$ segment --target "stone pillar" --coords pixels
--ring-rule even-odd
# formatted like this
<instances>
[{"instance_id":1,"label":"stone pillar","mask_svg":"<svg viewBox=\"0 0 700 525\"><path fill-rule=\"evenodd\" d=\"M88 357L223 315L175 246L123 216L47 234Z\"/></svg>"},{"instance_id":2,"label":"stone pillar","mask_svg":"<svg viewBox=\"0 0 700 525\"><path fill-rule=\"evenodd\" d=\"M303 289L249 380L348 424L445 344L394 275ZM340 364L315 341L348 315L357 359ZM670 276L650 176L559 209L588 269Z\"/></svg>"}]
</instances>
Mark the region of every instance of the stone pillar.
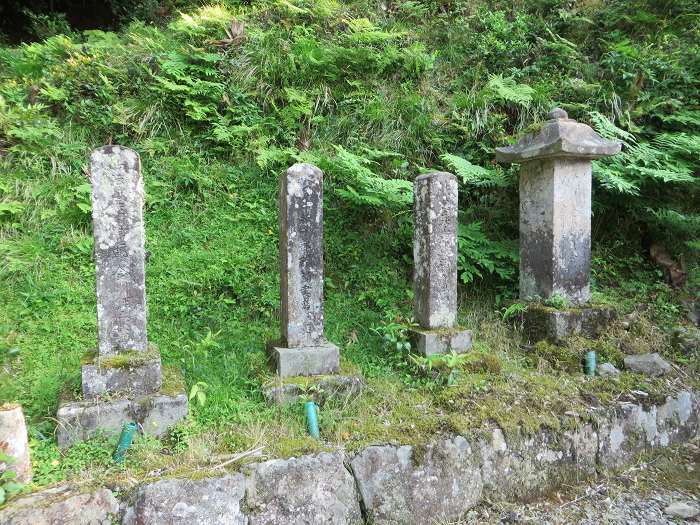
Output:
<instances>
[{"instance_id":1,"label":"stone pillar","mask_svg":"<svg viewBox=\"0 0 700 525\"><path fill-rule=\"evenodd\" d=\"M83 359L82 374L82 392L84 401L62 402L58 412L59 427L57 437L60 446L67 446L98 431L117 434L125 422L135 421L141 424L145 432L158 435L187 415L187 397L184 392L161 394L162 376L160 355L156 347L149 345L147 337L147 312L145 282L145 233L143 216L144 188L139 155L132 150L116 145L94 149L90 159L90 174L92 185L92 207L96 277L98 347L96 353Z\"/></svg>"},{"instance_id":2,"label":"stone pillar","mask_svg":"<svg viewBox=\"0 0 700 525\"><path fill-rule=\"evenodd\" d=\"M96 273L97 315L98 323L98 351L101 357L128 352L147 352L145 273L145 237L143 215L144 193L139 156L135 151L119 146L106 146L93 151L91 156L92 208Z\"/></svg>"},{"instance_id":3,"label":"stone pillar","mask_svg":"<svg viewBox=\"0 0 700 525\"><path fill-rule=\"evenodd\" d=\"M458 184L455 176L451 173L435 172L416 177L414 184L414 234L413 238L414 264L414 300L415 318L421 328L412 332L416 351L424 355L454 351L460 353L471 348L471 332L456 327L457 303L457 230Z\"/></svg>"},{"instance_id":4,"label":"stone pillar","mask_svg":"<svg viewBox=\"0 0 700 525\"><path fill-rule=\"evenodd\" d=\"M505 163L520 163L520 298L525 301L550 298L555 295L564 297L573 305L584 305L590 300L591 202L591 160L617 154L621 147L620 143L606 140L588 126L570 119L564 110L557 108L550 112L539 133L527 135L514 145L496 149L496 160Z\"/></svg>"},{"instance_id":5,"label":"stone pillar","mask_svg":"<svg viewBox=\"0 0 700 525\"><path fill-rule=\"evenodd\" d=\"M279 206L281 303L281 345L272 347L272 356L276 364L277 374L281 377L318 375L337 372L339 367L339 348L324 339L323 278L323 172L313 165L300 163L292 166L280 177Z\"/></svg>"},{"instance_id":6,"label":"stone pillar","mask_svg":"<svg viewBox=\"0 0 700 525\"><path fill-rule=\"evenodd\" d=\"M119 146L104 146L93 151L90 161L90 170L92 186L92 209L96 282L98 340L97 360L83 366L83 395L87 398L120 391L142 394L158 392L162 383L160 359L157 351L148 352L145 277L145 233L143 216L144 188L139 155L132 150ZM118 362L120 366L109 366Z\"/></svg>"},{"instance_id":7,"label":"stone pillar","mask_svg":"<svg viewBox=\"0 0 700 525\"><path fill-rule=\"evenodd\" d=\"M0 474L9 469L14 472L16 481L23 483L29 483L32 478L32 469L29 452L28 438L26 425L21 406L16 404L5 404L0 406L0 452L13 460L9 463L5 463L0 458Z\"/></svg>"}]
</instances>

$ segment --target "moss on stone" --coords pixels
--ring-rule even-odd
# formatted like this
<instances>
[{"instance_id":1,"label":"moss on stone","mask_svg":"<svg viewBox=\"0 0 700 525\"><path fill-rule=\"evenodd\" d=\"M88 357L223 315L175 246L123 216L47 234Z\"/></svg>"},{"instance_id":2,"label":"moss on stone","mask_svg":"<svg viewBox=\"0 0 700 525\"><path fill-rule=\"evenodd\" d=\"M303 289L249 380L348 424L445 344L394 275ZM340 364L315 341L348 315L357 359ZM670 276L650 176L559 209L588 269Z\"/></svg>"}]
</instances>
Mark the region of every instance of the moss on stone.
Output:
<instances>
[{"instance_id":1,"label":"moss on stone","mask_svg":"<svg viewBox=\"0 0 700 525\"><path fill-rule=\"evenodd\" d=\"M537 359L544 359L556 370L564 371L572 373L582 372L582 362L586 348L583 348L577 344L573 344L558 345L542 340L535 344L533 350L533 357Z\"/></svg>"},{"instance_id":2,"label":"moss on stone","mask_svg":"<svg viewBox=\"0 0 700 525\"><path fill-rule=\"evenodd\" d=\"M327 451L332 451L332 448L326 445L321 441L315 439L308 436L293 436L291 437L282 437L276 442L274 450L279 457L297 457L306 454L312 454Z\"/></svg>"},{"instance_id":3,"label":"moss on stone","mask_svg":"<svg viewBox=\"0 0 700 525\"><path fill-rule=\"evenodd\" d=\"M96 351L91 351L86 353L81 360L81 365L96 365L102 368L132 368L140 366L150 361L161 359L159 351L155 346L149 345L147 352L135 351L128 351L113 355L107 356L99 356Z\"/></svg>"},{"instance_id":4,"label":"moss on stone","mask_svg":"<svg viewBox=\"0 0 700 525\"><path fill-rule=\"evenodd\" d=\"M427 444L418 443L413 446L411 452L411 460L415 467L419 467L425 462L425 458L427 454L428 449Z\"/></svg>"},{"instance_id":5,"label":"moss on stone","mask_svg":"<svg viewBox=\"0 0 700 525\"><path fill-rule=\"evenodd\" d=\"M160 391L163 394L169 396L175 396L186 392L186 385L180 368L174 365L164 365L162 368L162 385Z\"/></svg>"},{"instance_id":6,"label":"moss on stone","mask_svg":"<svg viewBox=\"0 0 700 525\"><path fill-rule=\"evenodd\" d=\"M306 391L311 389L323 381L330 378L340 376L362 376L360 369L354 364L341 358L340 367L337 374L332 374L309 376L295 376L284 378L279 378L271 374L267 374L262 378L263 384L268 383L281 384L290 384L297 385Z\"/></svg>"},{"instance_id":7,"label":"moss on stone","mask_svg":"<svg viewBox=\"0 0 700 525\"><path fill-rule=\"evenodd\" d=\"M131 351L122 353L118 355L98 358L97 363L101 368L131 368L140 366L150 361L160 359L159 351L150 349L146 352Z\"/></svg>"},{"instance_id":8,"label":"moss on stone","mask_svg":"<svg viewBox=\"0 0 700 525\"><path fill-rule=\"evenodd\" d=\"M503 365L499 357L491 353L473 353L473 358L464 362L464 369L471 373L482 373L498 375L502 372Z\"/></svg>"}]
</instances>

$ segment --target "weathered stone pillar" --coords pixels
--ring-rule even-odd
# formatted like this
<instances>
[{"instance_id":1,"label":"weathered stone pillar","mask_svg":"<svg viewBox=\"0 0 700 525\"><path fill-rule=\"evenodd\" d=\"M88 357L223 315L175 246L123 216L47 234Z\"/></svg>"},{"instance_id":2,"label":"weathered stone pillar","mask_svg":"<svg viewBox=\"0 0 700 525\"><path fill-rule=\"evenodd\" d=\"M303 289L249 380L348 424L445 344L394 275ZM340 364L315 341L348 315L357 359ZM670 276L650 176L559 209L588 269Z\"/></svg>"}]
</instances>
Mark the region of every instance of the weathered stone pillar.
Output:
<instances>
[{"instance_id":1,"label":"weathered stone pillar","mask_svg":"<svg viewBox=\"0 0 700 525\"><path fill-rule=\"evenodd\" d=\"M90 160L90 173L92 185L92 207L96 277L98 343L97 354L86 358L82 367L82 391L85 402L63 403L58 413L59 425L58 437L59 445L64 446L89 436L98 429L116 433L126 421L149 422L144 431L159 434L187 414L187 397L183 394L159 395L162 385L161 359L157 348L149 346L147 338L147 314L145 280L145 235L143 215L144 189L139 156L135 151L119 146L105 146L93 151Z\"/></svg>"},{"instance_id":2,"label":"weathered stone pillar","mask_svg":"<svg viewBox=\"0 0 700 525\"><path fill-rule=\"evenodd\" d=\"M276 365L277 374L281 377L317 375L337 372L339 367L339 348L324 339L323 278L323 172L313 165L300 163L289 168L280 178L279 205L281 302L281 345L272 347L271 352Z\"/></svg>"},{"instance_id":3,"label":"weathered stone pillar","mask_svg":"<svg viewBox=\"0 0 700 525\"><path fill-rule=\"evenodd\" d=\"M0 475L7 470L13 471L19 483L29 483L32 478L32 469L29 452L28 438L26 424L21 406L17 404L5 404L0 406L0 453L11 458L11 463L5 463L0 458Z\"/></svg>"},{"instance_id":4,"label":"weathered stone pillar","mask_svg":"<svg viewBox=\"0 0 700 525\"><path fill-rule=\"evenodd\" d=\"M162 381L160 357L156 350L148 351L145 276L145 233L143 216L144 188L139 156L135 151L119 146L105 146L93 151L90 161L90 170L92 186L92 206L96 284L98 336L98 355L96 360L83 366L83 395L87 398L120 391L128 391L139 394L155 393L160 389ZM131 366L110 366L118 361L122 365L127 363Z\"/></svg>"},{"instance_id":5,"label":"weathered stone pillar","mask_svg":"<svg viewBox=\"0 0 700 525\"><path fill-rule=\"evenodd\" d=\"M520 296L522 300L547 299L555 295L565 297L574 305L585 305L590 298L591 202L591 160L617 154L621 147L620 143L604 139L588 126L568 118L565 111L557 108L550 112L539 133L527 135L514 145L496 149L496 160L505 163L521 163L520 180Z\"/></svg>"},{"instance_id":6,"label":"weathered stone pillar","mask_svg":"<svg viewBox=\"0 0 700 525\"><path fill-rule=\"evenodd\" d=\"M424 355L454 351L460 353L471 348L471 332L456 327L457 303L457 230L458 184L455 176L451 173L435 172L416 177L414 184L414 233L413 240L414 262L414 296L415 318L421 328L413 331L415 350Z\"/></svg>"},{"instance_id":7,"label":"weathered stone pillar","mask_svg":"<svg viewBox=\"0 0 700 525\"><path fill-rule=\"evenodd\" d=\"M101 357L128 352L147 352L145 274L145 237L143 216L144 194L139 155L135 152L119 146L107 146L94 150L91 156L92 206L96 276L98 335L98 351Z\"/></svg>"}]
</instances>

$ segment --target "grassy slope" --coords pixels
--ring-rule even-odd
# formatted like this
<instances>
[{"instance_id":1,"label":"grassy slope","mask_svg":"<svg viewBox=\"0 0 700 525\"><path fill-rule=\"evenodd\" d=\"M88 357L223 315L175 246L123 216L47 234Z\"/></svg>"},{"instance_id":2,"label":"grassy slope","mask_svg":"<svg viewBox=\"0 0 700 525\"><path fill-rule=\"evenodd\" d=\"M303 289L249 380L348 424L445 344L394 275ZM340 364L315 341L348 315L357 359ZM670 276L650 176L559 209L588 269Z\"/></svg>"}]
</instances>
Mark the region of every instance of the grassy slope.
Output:
<instances>
[{"instance_id":1,"label":"grassy slope","mask_svg":"<svg viewBox=\"0 0 700 525\"><path fill-rule=\"evenodd\" d=\"M514 68L553 44L539 44L532 34L546 34L536 12L478 11L464 6L461 19L424 21L420 3L386 13L363 5L301 4L302 13L282 4L246 8L247 36L243 43L220 52L211 41L222 37L233 12L211 7L176 20L166 31L135 24L119 35L93 33L83 45L60 37L20 50L4 50L0 106L2 194L0 340L3 350L19 348L19 357L5 359L0 372L0 401L21 401L30 419L38 483L47 483L92 466L103 477L111 446L98 440L60 456L50 439L57 399L63 386L78 390L80 357L95 346L94 275L85 164L89 149L111 139L141 152L148 196L147 213L149 336L160 348L165 362L182 367L188 386L205 381L207 401L165 446L174 456L160 454L161 444L145 439L127 463L127 475L139 475L158 465L199 465L214 453L230 453L263 443L268 454L294 454L322 446L306 438L300 410L265 407L259 385L271 377L264 362L263 345L278 332L276 173L295 158L311 158L326 168L327 337L341 345L346 366L357 366L370 382L368 393L356 402L325 406L321 420L327 447L339 442L351 448L377 441L419 442L436 432L470 429L494 419L507 428L560 424L552 414L585 407L578 392L590 390L606 399L632 387L657 392L669 385L626 375L617 382L583 382L574 364L583 348L580 344L561 360L545 347L541 363L517 347L518 332L498 319L492 286L464 287L461 318L476 334L477 350L456 388L425 378L371 329L410 318L410 227L406 205L361 206L336 191L357 182L329 144L341 144L359 153L369 147L395 152L376 154L375 172L407 180L424 166L441 167L440 154L452 151L483 162L490 157L490 147L543 112L553 100L596 101L571 89L559 63L551 61L517 79L535 86L526 102L511 93L486 100L463 95L488 81L488 73L515 74ZM613 333L599 350L614 361L619 340L661 347L669 336L649 326L647 316L664 323L676 322L680 312L672 293L640 257L621 262L608 246L595 261L600 291L629 307L636 302L654 303L630 333ZM465 187L464 215L475 214L499 232L510 230L515 209L512 186L482 193ZM607 287L621 278L633 279L628 288ZM495 366L481 356L491 353L499 358ZM361 19L369 13L374 25Z\"/></svg>"}]
</instances>

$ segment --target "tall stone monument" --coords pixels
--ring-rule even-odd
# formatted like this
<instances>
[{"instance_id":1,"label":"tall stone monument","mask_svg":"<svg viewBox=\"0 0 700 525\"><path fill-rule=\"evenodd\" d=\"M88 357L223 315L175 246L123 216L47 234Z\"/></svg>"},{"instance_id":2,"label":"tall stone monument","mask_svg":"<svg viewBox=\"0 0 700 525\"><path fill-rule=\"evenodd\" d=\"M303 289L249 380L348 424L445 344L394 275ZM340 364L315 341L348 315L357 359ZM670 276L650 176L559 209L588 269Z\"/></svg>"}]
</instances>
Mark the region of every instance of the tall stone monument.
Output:
<instances>
[{"instance_id":1,"label":"tall stone monument","mask_svg":"<svg viewBox=\"0 0 700 525\"><path fill-rule=\"evenodd\" d=\"M588 126L570 119L564 110L557 108L548 113L548 118L538 133L528 134L514 145L496 149L496 161L504 163L520 163L520 297L522 301L546 300L556 296L564 298L572 306L586 306L590 299L591 225L591 186L592 160L614 155L621 151L621 143L604 139ZM570 319L564 314L551 315L549 321L561 336L586 330L578 314Z\"/></svg>"},{"instance_id":2,"label":"tall stone monument","mask_svg":"<svg viewBox=\"0 0 700 525\"><path fill-rule=\"evenodd\" d=\"M139 155L135 152L120 146L105 146L92 152L91 158L92 208L96 281L98 342L96 353L86 358L82 367L82 401L64 401L58 411L58 446L68 446L79 440L88 438L97 431L117 434L125 422L139 422L145 432L160 435L176 422L187 415L187 399L182 384L177 385L180 392L171 392L173 385L168 385L169 394L161 393L163 378L159 351L147 341L147 311L145 281L145 234L143 216L144 192Z\"/></svg>"},{"instance_id":3,"label":"tall stone monument","mask_svg":"<svg viewBox=\"0 0 700 525\"><path fill-rule=\"evenodd\" d=\"M419 353L427 356L435 353L464 352L471 348L471 332L460 328L456 325L457 309L457 230L458 184L454 174L443 172L435 172L416 177L414 184L414 231L413 240L414 262L414 296L415 318L420 328L412 331L415 350Z\"/></svg>"},{"instance_id":4,"label":"tall stone monument","mask_svg":"<svg viewBox=\"0 0 700 525\"><path fill-rule=\"evenodd\" d=\"M324 338L324 311L323 286L324 282L323 249L323 172L311 164L299 163L290 167L280 178L279 201L281 311L281 341L279 345L272 345L270 351L279 377L320 375L337 372L339 368L339 348Z\"/></svg>"}]
</instances>

